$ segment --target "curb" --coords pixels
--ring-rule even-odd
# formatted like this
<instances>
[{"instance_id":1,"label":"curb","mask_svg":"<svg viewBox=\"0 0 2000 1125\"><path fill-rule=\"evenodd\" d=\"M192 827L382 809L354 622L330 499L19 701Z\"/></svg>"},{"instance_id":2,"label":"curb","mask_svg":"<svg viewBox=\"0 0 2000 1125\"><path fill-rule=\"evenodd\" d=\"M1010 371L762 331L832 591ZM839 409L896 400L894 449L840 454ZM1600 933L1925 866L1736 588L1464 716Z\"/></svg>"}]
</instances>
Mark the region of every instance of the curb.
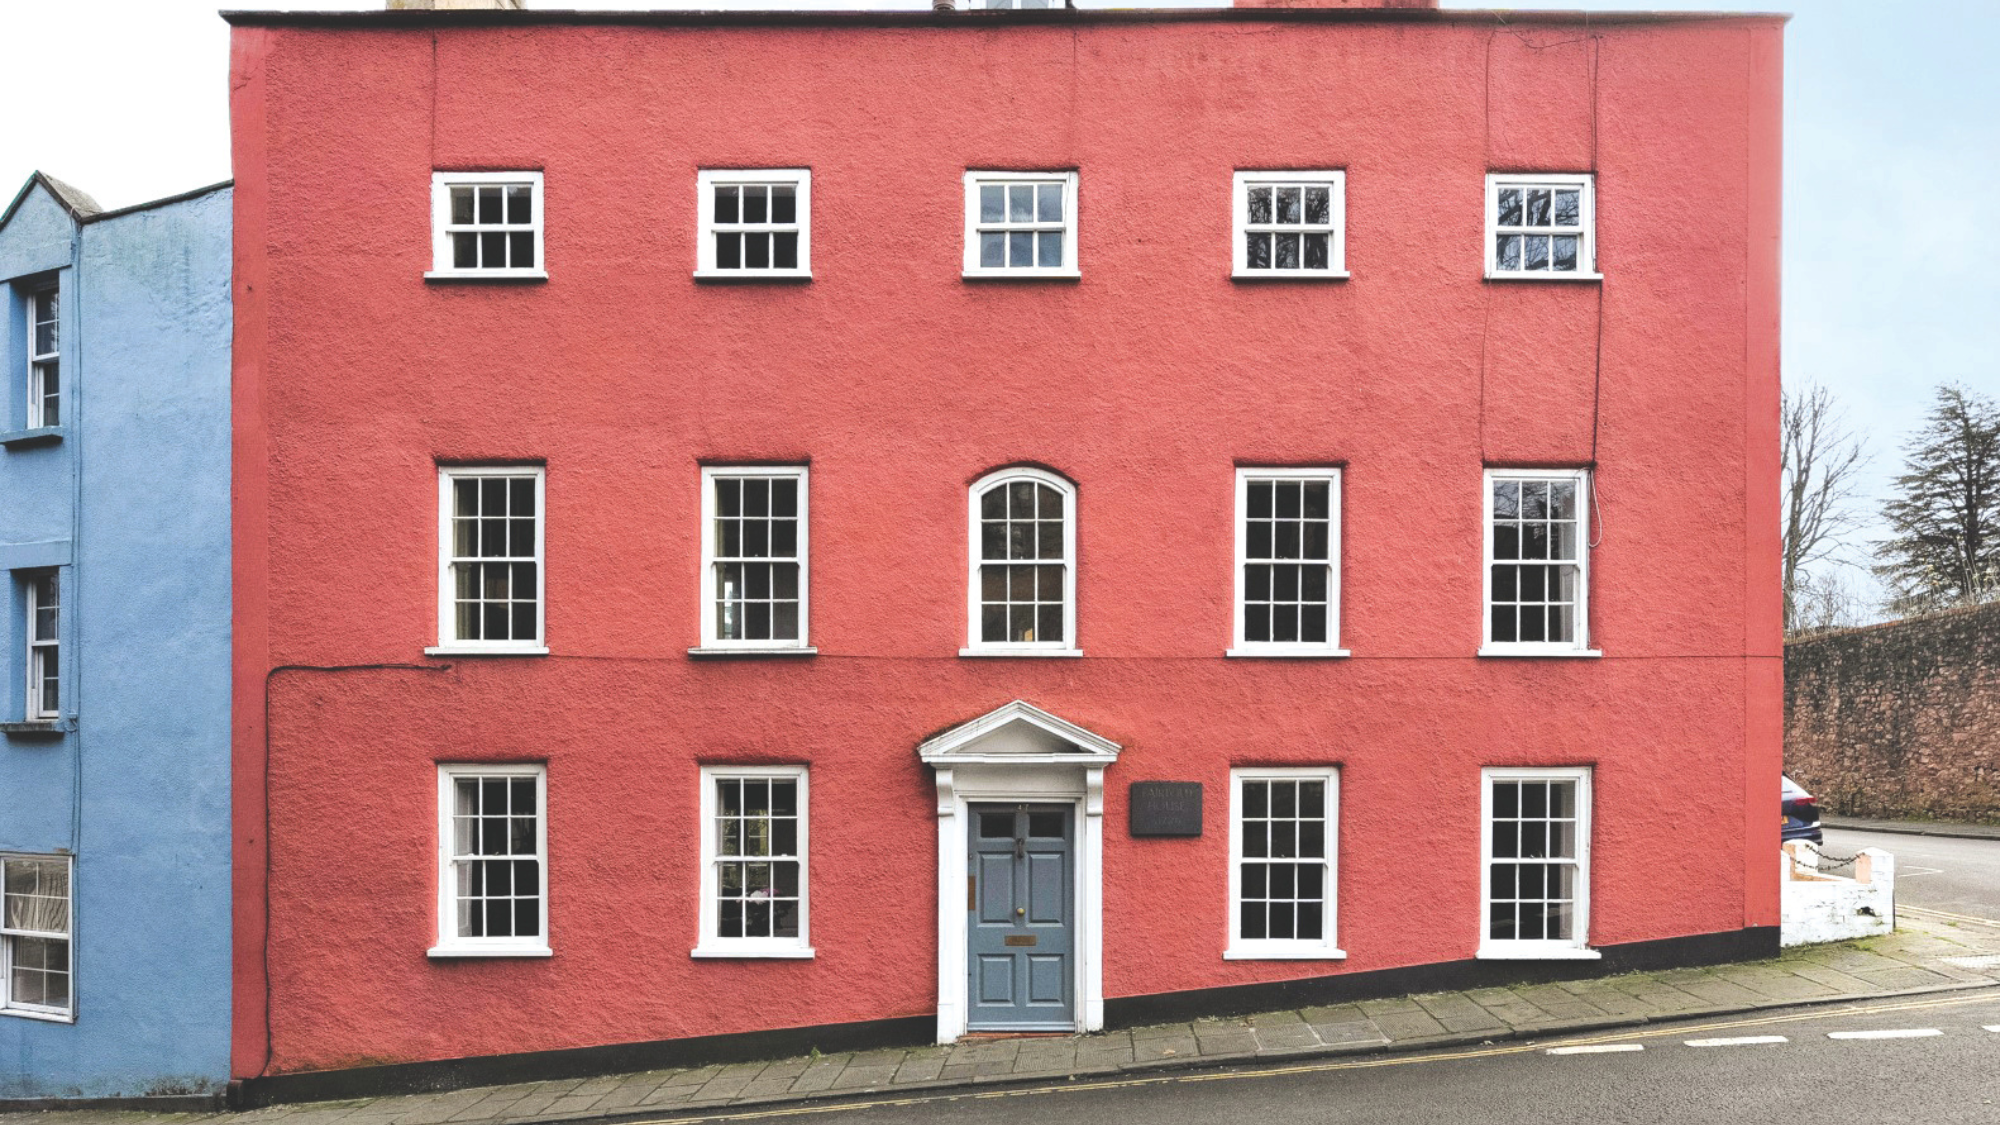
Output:
<instances>
[{"instance_id":1,"label":"curb","mask_svg":"<svg viewBox=\"0 0 2000 1125\"><path fill-rule=\"evenodd\" d=\"M641 1122L665 1125L737 1112L792 1106L890 1105L957 1092L969 1096L1048 1087L1081 1086L1109 1078L1149 1077L1260 1064L1276 1064L1368 1056L1412 1054L1448 1048L1523 1041L1759 1012L1890 1000L1983 989L2000 990L2000 982L1966 981L1878 993L1855 993L1798 1000L1774 1000L1745 1004L1712 1006L1659 1015L1558 1020L1532 1026L1491 1031L1454 1033L1409 1039L1139 1061L1094 1069L1076 1069L917 1082L891 1088L865 1087L847 1091L821 1091L797 1095L774 1095L716 1101L703 1105L528 1118L507 1125L539 1125L544 1122L600 1122L606 1125L636 1125Z\"/></svg>"},{"instance_id":2,"label":"curb","mask_svg":"<svg viewBox=\"0 0 2000 1125\"><path fill-rule=\"evenodd\" d=\"M1822 828L1889 834L2000 841L2000 828L1975 825L1957 825L1925 822L1857 821L1822 816Z\"/></svg>"}]
</instances>

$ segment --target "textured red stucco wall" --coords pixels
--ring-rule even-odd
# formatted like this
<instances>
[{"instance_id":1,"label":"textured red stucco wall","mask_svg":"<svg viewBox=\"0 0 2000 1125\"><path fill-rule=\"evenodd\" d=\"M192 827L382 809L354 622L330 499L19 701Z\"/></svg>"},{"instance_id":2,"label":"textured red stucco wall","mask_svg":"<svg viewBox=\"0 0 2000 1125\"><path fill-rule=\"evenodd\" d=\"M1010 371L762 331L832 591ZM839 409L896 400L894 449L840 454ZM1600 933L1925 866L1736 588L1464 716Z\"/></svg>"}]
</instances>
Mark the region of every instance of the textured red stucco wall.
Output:
<instances>
[{"instance_id":1,"label":"textured red stucco wall","mask_svg":"<svg viewBox=\"0 0 2000 1125\"><path fill-rule=\"evenodd\" d=\"M239 27L235 57L239 295L239 501L239 815L239 1073L543 1049L931 1013L935 1006L936 824L919 738L1020 697L1126 745L1107 782L1104 977L1107 997L1466 959L1477 945L1480 766L1594 765L1593 944L1774 925L1776 726L1776 69L1780 22L1752 19L1510 25L1475 19L1143 21L1109 18L974 28L918 20L788 26ZM458 659L448 672L287 673L264 685L275 664L422 663L435 634L437 462L546 460L548 658ZM697 764L807 761L812 766L812 962L695 962ZM434 963L435 761L548 761L552 958ZM697 663L698 463L811 458L813 659ZM1602 496L1590 611L1599 660L1479 660L1482 465L1595 465ZM1223 961L1230 765L1340 764L1339 964ZM1233 465L1344 464L1343 661L1229 660ZM1029 459L1079 481L1079 661L963 660L965 485L990 467ZM814 280L808 285L698 286L691 281L698 167L812 167ZM549 282L525 287L425 285L433 168L544 169ZM970 284L960 280L962 172L969 167L1079 168L1081 283ZM1230 173L1256 167L1346 168L1349 282L1247 285L1228 280ZM1482 176L1517 169L1596 171L1602 285L1481 281ZM1124 787L1145 778L1206 782L1207 833L1194 841L1128 839ZM268 904L268 1065L262 918Z\"/></svg>"}]
</instances>

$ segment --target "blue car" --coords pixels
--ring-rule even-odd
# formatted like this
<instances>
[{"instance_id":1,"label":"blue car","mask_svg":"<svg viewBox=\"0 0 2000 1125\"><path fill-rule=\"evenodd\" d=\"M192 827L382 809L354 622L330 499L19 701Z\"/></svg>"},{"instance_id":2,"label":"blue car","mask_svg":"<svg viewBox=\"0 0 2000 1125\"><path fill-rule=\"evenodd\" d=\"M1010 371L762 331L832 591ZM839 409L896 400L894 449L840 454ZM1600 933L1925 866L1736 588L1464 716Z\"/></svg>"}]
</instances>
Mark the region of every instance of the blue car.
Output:
<instances>
[{"instance_id":1,"label":"blue car","mask_svg":"<svg viewBox=\"0 0 2000 1125\"><path fill-rule=\"evenodd\" d=\"M1824 843L1817 799L1787 776L1781 776L1782 822L1781 841L1806 840L1816 844Z\"/></svg>"}]
</instances>

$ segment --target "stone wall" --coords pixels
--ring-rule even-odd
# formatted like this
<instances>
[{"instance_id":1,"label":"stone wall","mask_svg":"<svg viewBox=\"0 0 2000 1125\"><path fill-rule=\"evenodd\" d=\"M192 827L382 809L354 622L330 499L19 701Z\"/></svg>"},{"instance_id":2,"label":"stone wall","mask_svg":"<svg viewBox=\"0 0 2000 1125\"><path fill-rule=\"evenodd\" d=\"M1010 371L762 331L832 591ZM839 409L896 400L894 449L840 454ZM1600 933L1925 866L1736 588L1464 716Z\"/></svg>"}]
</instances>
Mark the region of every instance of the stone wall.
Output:
<instances>
[{"instance_id":1,"label":"stone wall","mask_svg":"<svg viewBox=\"0 0 2000 1125\"><path fill-rule=\"evenodd\" d=\"M1828 812L1861 816L2000 821L2000 604L1794 640L1786 644L1786 772L1816 795Z\"/></svg>"}]
</instances>

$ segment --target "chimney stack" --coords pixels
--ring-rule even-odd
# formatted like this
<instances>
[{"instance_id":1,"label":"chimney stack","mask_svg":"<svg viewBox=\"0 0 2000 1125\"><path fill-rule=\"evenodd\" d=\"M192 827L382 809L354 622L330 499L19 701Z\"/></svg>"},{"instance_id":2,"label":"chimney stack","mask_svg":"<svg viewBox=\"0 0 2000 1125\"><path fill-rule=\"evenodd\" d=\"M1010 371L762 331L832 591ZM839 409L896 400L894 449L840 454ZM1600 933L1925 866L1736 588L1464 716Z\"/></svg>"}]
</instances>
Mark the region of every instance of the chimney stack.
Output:
<instances>
[{"instance_id":1,"label":"chimney stack","mask_svg":"<svg viewBox=\"0 0 2000 1125\"><path fill-rule=\"evenodd\" d=\"M1233 0L1233 8L1290 9L1437 9L1440 0Z\"/></svg>"},{"instance_id":2,"label":"chimney stack","mask_svg":"<svg viewBox=\"0 0 2000 1125\"><path fill-rule=\"evenodd\" d=\"M386 10L523 10L526 0L386 0Z\"/></svg>"}]
</instances>

